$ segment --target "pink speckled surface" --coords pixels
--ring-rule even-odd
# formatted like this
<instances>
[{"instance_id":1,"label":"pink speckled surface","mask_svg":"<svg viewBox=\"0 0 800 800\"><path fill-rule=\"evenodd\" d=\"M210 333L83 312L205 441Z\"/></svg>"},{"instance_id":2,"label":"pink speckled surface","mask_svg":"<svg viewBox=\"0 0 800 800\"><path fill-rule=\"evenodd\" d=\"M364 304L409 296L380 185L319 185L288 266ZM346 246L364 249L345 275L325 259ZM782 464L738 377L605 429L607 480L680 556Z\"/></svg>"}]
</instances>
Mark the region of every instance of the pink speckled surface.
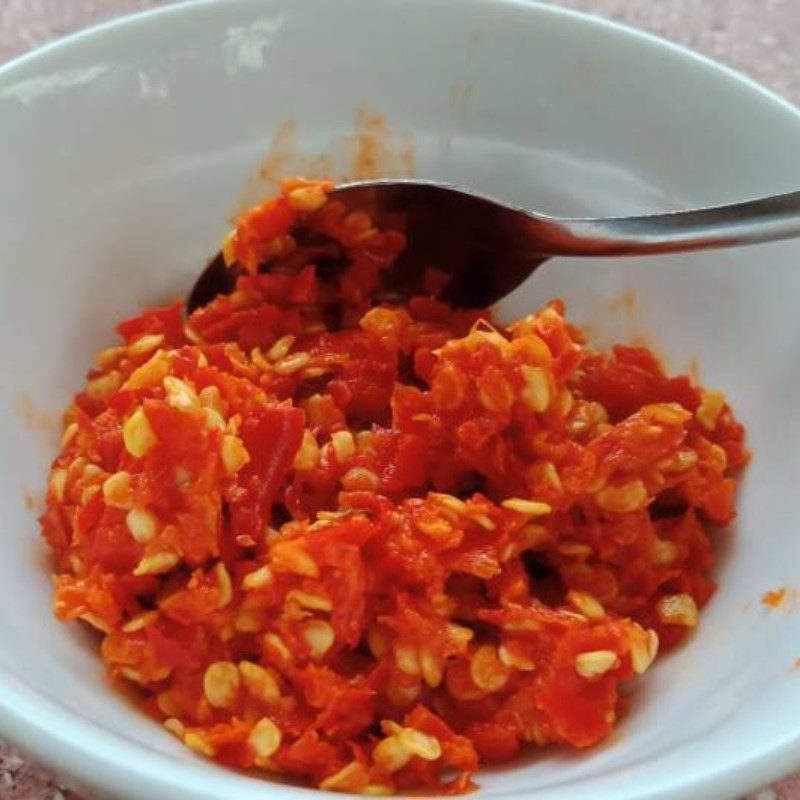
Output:
<instances>
[{"instance_id":1,"label":"pink speckled surface","mask_svg":"<svg viewBox=\"0 0 800 800\"><path fill-rule=\"evenodd\" d=\"M556 4L599 14L644 28L681 42L740 69L796 103L800 103L800 53L795 45L800 38L800 0L559 0ZM165 4L165 0L0 0L0 62L72 31L103 20ZM0 800L82 800L64 788L54 779L0 740ZM799 773L753 795L747 800L800 800L800 777Z\"/></svg>"}]
</instances>

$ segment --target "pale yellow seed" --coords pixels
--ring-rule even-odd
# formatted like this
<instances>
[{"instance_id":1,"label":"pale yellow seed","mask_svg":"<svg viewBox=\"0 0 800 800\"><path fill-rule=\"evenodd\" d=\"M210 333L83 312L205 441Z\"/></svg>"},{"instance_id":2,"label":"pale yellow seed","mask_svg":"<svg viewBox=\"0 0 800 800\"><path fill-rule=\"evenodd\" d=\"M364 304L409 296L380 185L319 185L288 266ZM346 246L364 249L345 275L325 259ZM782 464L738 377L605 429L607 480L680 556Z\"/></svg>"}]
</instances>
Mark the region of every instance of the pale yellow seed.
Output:
<instances>
[{"instance_id":1,"label":"pale yellow seed","mask_svg":"<svg viewBox=\"0 0 800 800\"><path fill-rule=\"evenodd\" d=\"M577 672L583 677L591 679L602 675L615 668L619 665L619 658L615 652L608 650L598 650L579 654L575 659L575 667Z\"/></svg>"},{"instance_id":2,"label":"pale yellow seed","mask_svg":"<svg viewBox=\"0 0 800 800\"><path fill-rule=\"evenodd\" d=\"M652 553L652 562L658 565L667 565L674 562L678 555L678 547L672 542L667 540L657 539L653 546Z\"/></svg>"},{"instance_id":3,"label":"pale yellow seed","mask_svg":"<svg viewBox=\"0 0 800 800\"><path fill-rule=\"evenodd\" d=\"M184 744L191 749L208 757L213 757L216 751L214 747L201 733L195 732L187 732L184 737Z\"/></svg>"},{"instance_id":4,"label":"pale yellow seed","mask_svg":"<svg viewBox=\"0 0 800 800\"><path fill-rule=\"evenodd\" d=\"M236 700L241 683L239 670L234 663L227 661L218 661L208 666L204 674L203 681L204 694L210 705L215 708L222 709L230 707Z\"/></svg>"},{"instance_id":5,"label":"pale yellow seed","mask_svg":"<svg viewBox=\"0 0 800 800\"><path fill-rule=\"evenodd\" d=\"M471 519L486 530L492 531L496 529L496 524L486 515L482 513L470 513L470 519Z\"/></svg>"},{"instance_id":6,"label":"pale yellow seed","mask_svg":"<svg viewBox=\"0 0 800 800\"><path fill-rule=\"evenodd\" d=\"M233 597L233 587L229 572L223 562L218 562L215 566L213 570L217 584L219 596L217 607L221 608L230 603Z\"/></svg>"},{"instance_id":7,"label":"pale yellow seed","mask_svg":"<svg viewBox=\"0 0 800 800\"><path fill-rule=\"evenodd\" d=\"M440 758L442 753L440 742L435 737L413 728L403 728L397 735L401 745L411 752L415 756L427 761L434 761Z\"/></svg>"},{"instance_id":8,"label":"pale yellow seed","mask_svg":"<svg viewBox=\"0 0 800 800\"><path fill-rule=\"evenodd\" d=\"M182 740L185 734L185 727L176 717L170 717L165 719L163 723L164 728L178 738Z\"/></svg>"},{"instance_id":9,"label":"pale yellow seed","mask_svg":"<svg viewBox=\"0 0 800 800\"><path fill-rule=\"evenodd\" d=\"M380 477L372 470L362 467L353 467L346 472L341 478L341 482L342 488L346 491L377 491L381 484Z\"/></svg>"},{"instance_id":10,"label":"pale yellow seed","mask_svg":"<svg viewBox=\"0 0 800 800\"><path fill-rule=\"evenodd\" d=\"M280 374L288 375L297 372L308 364L311 359L311 355L306 352L298 352L283 359L275 363L274 370Z\"/></svg>"},{"instance_id":11,"label":"pale yellow seed","mask_svg":"<svg viewBox=\"0 0 800 800\"><path fill-rule=\"evenodd\" d=\"M104 370L119 360L122 356L126 354L126 347L122 346L115 346L107 348L96 353L93 360L95 365L98 370Z\"/></svg>"},{"instance_id":12,"label":"pale yellow seed","mask_svg":"<svg viewBox=\"0 0 800 800\"><path fill-rule=\"evenodd\" d=\"M435 498L437 501L450 510L458 514L467 514L467 508L466 503L453 495L442 493L431 493L431 497Z\"/></svg>"},{"instance_id":13,"label":"pale yellow seed","mask_svg":"<svg viewBox=\"0 0 800 800\"><path fill-rule=\"evenodd\" d=\"M366 430L355 432L354 436L356 443L356 448L359 453L375 453L374 448L375 436L372 431Z\"/></svg>"},{"instance_id":14,"label":"pale yellow seed","mask_svg":"<svg viewBox=\"0 0 800 800\"><path fill-rule=\"evenodd\" d=\"M684 448L679 450L673 455L658 462L657 466L661 470L667 472L682 472L692 468L698 463L698 455L696 451L688 448Z\"/></svg>"},{"instance_id":15,"label":"pale yellow seed","mask_svg":"<svg viewBox=\"0 0 800 800\"><path fill-rule=\"evenodd\" d=\"M460 650L464 650L474 636L474 631L467 627L450 622L446 627L448 637Z\"/></svg>"},{"instance_id":16,"label":"pale yellow seed","mask_svg":"<svg viewBox=\"0 0 800 800\"><path fill-rule=\"evenodd\" d=\"M541 625L536 621L528 619L514 619L502 624L503 630L513 633L540 631Z\"/></svg>"},{"instance_id":17,"label":"pale yellow seed","mask_svg":"<svg viewBox=\"0 0 800 800\"><path fill-rule=\"evenodd\" d=\"M100 491L101 487L97 485L91 485L83 489L81 493L80 503L85 506L98 491Z\"/></svg>"},{"instance_id":18,"label":"pale yellow seed","mask_svg":"<svg viewBox=\"0 0 800 800\"><path fill-rule=\"evenodd\" d=\"M140 407L126 420L123 426L123 442L128 452L135 457L143 457L151 448L157 444L157 438L143 409Z\"/></svg>"},{"instance_id":19,"label":"pale yellow seed","mask_svg":"<svg viewBox=\"0 0 800 800\"><path fill-rule=\"evenodd\" d=\"M531 723L522 731L522 739L527 742L535 744L539 746L543 746L548 743L548 741L540 726L536 723Z\"/></svg>"},{"instance_id":20,"label":"pale yellow seed","mask_svg":"<svg viewBox=\"0 0 800 800\"><path fill-rule=\"evenodd\" d=\"M631 662L633 670L637 674L642 674L646 672L656 657L658 650L659 643L657 633L652 630L644 631L637 627L629 638Z\"/></svg>"},{"instance_id":21,"label":"pale yellow seed","mask_svg":"<svg viewBox=\"0 0 800 800\"><path fill-rule=\"evenodd\" d=\"M621 485L609 485L599 491L596 496L598 506L604 510L614 513L628 513L638 510L644 506L647 500L647 490L643 482L639 478Z\"/></svg>"},{"instance_id":22,"label":"pale yellow seed","mask_svg":"<svg viewBox=\"0 0 800 800\"><path fill-rule=\"evenodd\" d=\"M293 209L300 212L309 213L317 210L325 204L326 200L325 192L318 186L307 186L305 187L299 187L290 191L287 198L289 203Z\"/></svg>"},{"instance_id":23,"label":"pale yellow seed","mask_svg":"<svg viewBox=\"0 0 800 800\"><path fill-rule=\"evenodd\" d=\"M86 571L85 564L82 558L76 554L70 554L69 560L70 566L74 574L78 576L84 576Z\"/></svg>"},{"instance_id":24,"label":"pale yellow seed","mask_svg":"<svg viewBox=\"0 0 800 800\"><path fill-rule=\"evenodd\" d=\"M331 439L331 443L336 460L339 464L343 464L355 455L356 451L355 441L351 432L347 431L339 431L332 434Z\"/></svg>"},{"instance_id":25,"label":"pale yellow seed","mask_svg":"<svg viewBox=\"0 0 800 800\"><path fill-rule=\"evenodd\" d=\"M571 392L567 389L563 389L558 396L558 408L562 417L566 417L571 411L574 405L574 398Z\"/></svg>"},{"instance_id":26,"label":"pale yellow seed","mask_svg":"<svg viewBox=\"0 0 800 800\"><path fill-rule=\"evenodd\" d=\"M104 472L102 468L95 464L90 463L84 467L82 475L82 482L87 483L104 474Z\"/></svg>"},{"instance_id":27,"label":"pale yellow seed","mask_svg":"<svg viewBox=\"0 0 800 800\"><path fill-rule=\"evenodd\" d=\"M126 624L122 626L122 631L126 633L131 633L136 632L145 628L158 618L158 612L153 610L142 612L131 618Z\"/></svg>"},{"instance_id":28,"label":"pale yellow seed","mask_svg":"<svg viewBox=\"0 0 800 800\"><path fill-rule=\"evenodd\" d=\"M238 612L234 624L235 630L241 633L256 633L264 628L264 619L261 611L257 608L241 607Z\"/></svg>"},{"instance_id":29,"label":"pale yellow seed","mask_svg":"<svg viewBox=\"0 0 800 800\"><path fill-rule=\"evenodd\" d=\"M521 671L531 671L535 670L535 663L529 659L509 649L507 645L501 643L497 650L499 660L506 666Z\"/></svg>"},{"instance_id":30,"label":"pale yellow seed","mask_svg":"<svg viewBox=\"0 0 800 800\"><path fill-rule=\"evenodd\" d=\"M311 367L303 370L301 374L301 377L306 380L316 379L331 372L332 367Z\"/></svg>"},{"instance_id":31,"label":"pale yellow seed","mask_svg":"<svg viewBox=\"0 0 800 800\"><path fill-rule=\"evenodd\" d=\"M717 391L702 391L700 404L695 412L695 416L702 426L712 432L716 427L719 416L725 404L725 397L724 393Z\"/></svg>"},{"instance_id":32,"label":"pale yellow seed","mask_svg":"<svg viewBox=\"0 0 800 800\"><path fill-rule=\"evenodd\" d=\"M473 655L470 664L470 675L474 684L484 692L495 692L501 690L507 683L511 675L509 668L499 659L496 648L492 645L487 644L478 648Z\"/></svg>"},{"instance_id":33,"label":"pale yellow seed","mask_svg":"<svg viewBox=\"0 0 800 800\"><path fill-rule=\"evenodd\" d=\"M230 301L234 308L242 308L247 305L248 297L247 292L237 289L228 296Z\"/></svg>"},{"instance_id":34,"label":"pale yellow seed","mask_svg":"<svg viewBox=\"0 0 800 800\"><path fill-rule=\"evenodd\" d=\"M85 612L78 617L96 629L107 634L111 632L110 626L99 616L91 612Z\"/></svg>"},{"instance_id":35,"label":"pale yellow seed","mask_svg":"<svg viewBox=\"0 0 800 800\"><path fill-rule=\"evenodd\" d=\"M245 591L257 590L266 586L273 581L273 575L272 571L268 565L263 566L248 574L243 579L242 586Z\"/></svg>"},{"instance_id":36,"label":"pale yellow seed","mask_svg":"<svg viewBox=\"0 0 800 800\"><path fill-rule=\"evenodd\" d=\"M478 390L477 395L480 402L488 411L498 411L498 405L493 394L490 393L485 387L481 386ZM511 391L505 383L505 393L506 401L510 406L513 401L513 396L511 395Z\"/></svg>"},{"instance_id":37,"label":"pale yellow seed","mask_svg":"<svg viewBox=\"0 0 800 800\"><path fill-rule=\"evenodd\" d=\"M522 375L525 382L521 396L523 401L532 412L539 413L546 411L550 402L550 391L547 373L543 368L523 364L521 368Z\"/></svg>"},{"instance_id":38,"label":"pale yellow seed","mask_svg":"<svg viewBox=\"0 0 800 800\"><path fill-rule=\"evenodd\" d=\"M373 625L367 632L367 644L370 651L376 659L380 659L385 655L389 648L389 642L387 630L377 625Z\"/></svg>"},{"instance_id":39,"label":"pale yellow seed","mask_svg":"<svg viewBox=\"0 0 800 800\"><path fill-rule=\"evenodd\" d=\"M175 716L181 714L182 710L180 705L176 704L175 698L173 693L168 690L157 694L156 697L157 706L162 713L167 716Z\"/></svg>"},{"instance_id":40,"label":"pale yellow seed","mask_svg":"<svg viewBox=\"0 0 800 800\"><path fill-rule=\"evenodd\" d=\"M224 430L226 426L225 420L219 412L212 408L203 408L203 415L205 420L204 424L206 429L211 430Z\"/></svg>"},{"instance_id":41,"label":"pale yellow seed","mask_svg":"<svg viewBox=\"0 0 800 800\"><path fill-rule=\"evenodd\" d=\"M562 482L556 467L551 461L546 461L542 463L542 477L550 483L554 489L560 493L563 489Z\"/></svg>"},{"instance_id":42,"label":"pale yellow seed","mask_svg":"<svg viewBox=\"0 0 800 800\"><path fill-rule=\"evenodd\" d=\"M426 648L419 651L419 661L422 677L426 684L432 688L438 687L441 683L443 675L441 662L436 655Z\"/></svg>"},{"instance_id":43,"label":"pale yellow seed","mask_svg":"<svg viewBox=\"0 0 800 800\"><path fill-rule=\"evenodd\" d=\"M579 611L589 619L596 620L603 619L606 614L604 607L591 593L570 590L567 594L567 600Z\"/></svg>"},{"instance_id":44,"label":"pale yellow seed","mask_svg":"<svg viewBox=\"0 0 800 800\"><path fill-rule=\"evenodd\" d=\"M458 607L458 603L446 594L437 592L431 599L431 604L436 613L443 617L449 617L453 615Z\"/></svg>"},{"instance_id":45,"label":"pale yellow seed","mask_svg":"<svg viewBox=\"0 0 800 800\"><path fill-rule=\"evenodd\" d=\"M302 332L307 335L313 335L323 333L327 331L327 328L324 322L312 319L303 325Z\"/></svg>"},{"instance_id":46,"label":"pale yellow seed","mask_svg":"<svg viewBox=\"0 0 800 800\"><path fill-rule=\"evenodd\" d=\"M399 670L406 674L415 676L421 674L421 668L417 651L413 648L403 645L395 645L394 650L395 661Z\"/></svg>"},{"instance_id":47,"label":"pale yellow seed","mask_svg":"<svg viewBox=\"0 0 800 800\"><path fill-rule=\"evenodd\" d=\"M152 540L156 536L158 525L157 520L154 514L146 509L142 508L132 508L126 516L126 525L133 539L139 543L144 544Z\"/></svg>"},{"instance_id":48,"label":"pale yellow seed","mask_svg":"<svg viewBox=\"0 0 800 800\"><path fill-rule=\"evenodd\" d=\"M250 352L250 357L255 366L263 372L268 373L273 369L269 361L267 360L259 347L254 347Z\"/></svg>"},{"instance_id":49,"label":"pale yellow seed","mask_svg":"<svg viewBox=\"0 0 800 800\"><path fill-rule=\"evenodd\" d=\"M183 332L185 336L188 341L194 344L199 345L203 343L203 338L188 324L183 325Z\"/></svg>"},{"instance_id":50,"label":"pale yellow seed","mask_svg":"<svg viewBox=\"0 0 800 800\"><path fill-rule=\"evenodd\" d=\"M163 343L165 338L163 334L146 334L133 342L127 348L127 354L133 358L147 354L157 349Z\"/></svg>"},{"instance_id":51,"label":"pale yellow seed","mask_svg":"<svg viewBox=\"0 0 800 800\"><path fill-rule=\"evenodd\" d=\"M691 418L691 413L676 403L659 403L646 406L645 410L649 412L650 417L655 421L667 425L683 425L687 420Z\"/></svg>"},{"instance_id":52,"label":"pale yellow seed","mask_svg":"<svg viewBox=\"0 0 800 800\"><path fill-rule=\"evenodd\" d=\"M132 508L133 498L131 488L131 477L129 473L123 470L110 475L103 483L102 488L104 500L107 506L126 509Z\"/></svg>"},{"instance_id":53,"label":"pale yellow seed","mask_svg":"<svg viewBox=\"0 0 800 800\"><path fill-rule=\"evenodd\" d=\"M293 467L298 470L308 470L314 468L319 463L320 451L316 438L310 430L305 429L303 439L301 445L295 457Z\"/></svg>"},{"instance_id":54,"label":"pale yellow seed","mask_svg":"<svg viewBox=\"0 0 800 800\"><path fill-rule=\"evenodd\" d=\"M186 467L182 465L178 465L175 469L174 473L176 486L180 488L188 486L192 481L193 476L190 470Z\"/></svg>"},{"instance_id":55,"label":"pale yellow seed","mask_svg":"<svg viewBox=\"0 0 800 800\"><path fill-rule=\"evenodd\" d=\"M509 341L500 333L485 319L480 319L474 325L470 333L469 340L473 339L477 342L485 342L489 343L499 350L501 355L505 358L509 355L510 350L509 345ZM470 341L471 346L473 341Z\"/></svg>"},{"instance_id":56,"label":"pale yellow seed","mask_svg":"<svg viewBox=\"0 0 800 800\"><path fill-rule=\"evenodd\" d=\"M149 360L134 370L128 377L122 388L128 390L138 390L160 386L169 371L169 363L163 350L158 350Z\"/></svg>"},{"instance_id":57,"label":"pale yellow seed","mask_svg":"<svg viewBox=\"0 0 800 800\"><path fill-rule=\"evenodd\" d=\"M88 381L86 388L86 393L91 399L99 401L108 397L114 393L120 388L121 382L121 375L115 370L112 371Z\"/></svg>"},{"instance_id":58,"label":"pale yellow seed","mask_svg":"<svg viewBox=\"0 0 800 800\"><path fill-rule=\"evenodd\" d=\"M697 626L699 619L696 603L691 595L684 593L668 595L659 599L656 609L660 619L665 623L693 627Z\"/></svg>"},{"instance_id":59,"label":"pale yellow seed","mask_svg":"<svg viewBox=\"0 0 800 800\"><path fill-rule=\"evenodd\" d=\"M382 769L389 773L393 773L403 768L411 758L413 754L404 743L401 742L398 736L389 736L379 742L373 751L372 755L374 763Z\"/></svg>"},{"instance_id":60,"label":"pale yellow seed","mask_svg":"<svg viewBox=\"0 0 800 800\"><path fill-rule=\"evenodd\" d=\"M265 704L273 703L280 699L280 686L273 672L255 663L247 661L243 661L238 664L243 683L248 693Z\"/></svg>"},{"instance_id":61,"label":"pale yellow seed","mask_svg":"<svg viewBox=\"0 0 800 800\"><path fill-rule=\"evenodd\" d=\"M155 574L162 574L170 571L179 562L180 558L176 553L170 552L159 552L142 558L132 574L139 576Z\"/></svg>"},{"instance_id":62,"label":"pale yellow seed","mask_svg":"<svg viewBox=\"0 0 800 800\"><path fill-rule=\"evenodd\" d=\"M130 667L122 667L119 671L121 676L132 682L142 685L147 684L141 672Z\"/></svg>"},{"instance_id":63,"label":"pale yellow seed","mask_svg":"<svg viewBox=\"0 0 800 800\"><path fill-rule=\"evenodd\" d=\"M561 554L570 557L585 558L591 555L592 549L590 546L584 543L574 542L565 542L558 544L557 551Z\"/></svg>"},{"instance_id":64,"label":"pale yellow seed","mask_svg":"<svg viewBox=\"0 0 800 800\"><path fill-rule=\"evenodd\" d=\"M728 460L726 451L718 444L710 444L709 453L712 461L719 471L722 472L726 469Z\"/></svg>"},{"instance_id":65,"label":"pale yellow seed","mask_svg":"<svg viewBox=\"0 0 800 800\"><path fill-rule=\"evenodd\" d=\"M363 781L365 770L364 766L358 761L353 761L332 775L320 782L319 788L324 791L350 791L353 787L353 781Z\"/></svg>"},{"instance_id":66,"label":"pale yellow seed","mask_svg":"<svg viewBox=\"0 0 800 800\"><path fill-rule=\"evenodd\" d=\"M391 683L386 690L386 698L393 706L403 707L411 705L418 699L421 692L421 683L418 681L410 685L395 683Z\"/></svg>"},{"instance_id":67,"label":"pale yellow seed","mask_svg":"<svg viewBox=\"0 0 800 800\"><path fill-rule=\"evenodd\" d=\"M223 239L221 247L221 251L225 265L229 267L233 266L236 262L236 249L235 245L236 241L236 231L232 230L227 233Z\"/></svg>"},{"instance_id":68,"label":"pale yellow seed","mask_svg":"<svg viewBox=\"0 0 800 800\"><path fill-rule=\"evenodd\" d=\"M267 352L266 357L271 361L277 361L288 355L296 339L295 335L287 334L276 341Z\"/></svg>"},{"instance_id":69,"label":"pale yellow seed","mask_svg":"<svg viewBox=\"0 0 800 800\"><path fill-rule=\"evenodd\" d=\"M68 470L63 468L57 468L52 472L49 484L51 491L56 502L61 503L64 501L68 474Z\"/></svg>"},{"instance_id":70,"label":"pale yellow seed","mask_svg":"<svg viewBox=\"0 0 800 800\"><path fill-rule=\"evenodd\" d=\"M227 434L222 437L221 456L224 469L228 475L233 475L246 464L250 461L250 456L241 440L236 436L231 434Z\"/></svg>"},{"instance_id":71,"label":"pale yellow seed","mask_svg":"<svg viewBox=\"0 0 800 800\"><path fill-rule=\"evenodd\" d=\"M186 410L198 408L200 404L199 398L193 387L187 382L173 376L166 376L163 381L163 385L167 395L167 400L168 404L176 408Z\"/></svg>"},{"instance_id":72,"label":"pale yellow seed","mask_svg":"<svg viewBox=\"0 0 800 800\"><path fill-rule=\"evenodd\" d=\"M658 635L656 631L648 628L647 633L648 655L652 663L655 659L658 653L660 644Z\"/></svg>"},{"instance_id":73,"label":"pale yellow seed","mask_svg":"<svg viewBox=\"0 0 800 800\"><path fill-rule=\"evenodd\" d=\"M208 409L212 409L221 415L226 411L222 401L219 388L215 386L207 386L200 391L198 396L200 401L201 406Z\"/></svg>"},{"instance_id":74,"label":"pale yellow seed","mask_svg":"<svg viewBox=\"0 0 800 800\"><path fill-rule=\"evenodd\" d=\"M552 508L548 503L518 498L509 498L501 502L502 507L530 517L534 517L546 515L552 513Z\"/></svg>"},{"instance_id":75,"label":"pale yellow seed","mask_svg":"<svg viewBox=\"0 0 800 800\"><path fill-rule=\"evenodd\" d=\"M276 570L290 572L307 577L315 578L319 577L320 571L318 566L314 560L306 551L301 543L297 541L286 541L275 544L271 552L273 566Z\"/></svg>"},{"instance_id":76,"label":"pale yellow seed","mask_svg":"<svg viewBox=\"0 0 800 800\"><path fill-rule=\"evenodd\" d=\"M301 590L290 590L286 596L286 600L292 600L302 607L307 609L328 612L332 610L333 606L330 599L319 595L315 595Z\"/></svg>"},{"instance_id":77,"label":"pale yellow seed","mask_svg":"<svg viewBox=\"0 0 800 800\"><path fill-rule=\"evenodd\" d=\"M66 427L61 437L60 446L63 449L69 446L79 432L79 427L77 423L73 422Z\"/></svg>"},{"instance_id":78,"label":"pale yellow seed","mask_svg":"<svg viewBox=\"0 0 800 800\"><path fill-rule=\"evenodd\" d=\"M536 548L549 541L551 537L549 531L544 525L536 524L528 524L521 529L519 533L520 545L521 549L531 549Z\"/></svg>"},{"instance_id":79,"label":"pale yellow seed","mask_svg":"<svg viewBox=\"0 0 800 800\"><path fill-rule=\"evenodd\" d=\"M302 636L309 648L312 659L318 659L325 655L335 643L335 633L332 626L327 622L323 620L310 620L303 625L301 630Z\"/></svg>"},{"instance_id":80,"label":"pale yellow seed","mask_svg":"<svg viewBox=\"0 0 800 800\"><path fill-rule=\"evenodd\" d=\"M283 640L277 634L271 633L266 633L263 637L263 646L265 650L271 650L286 664L292 663L293 657L291 652Z\"/></svg>"}]
</instances>

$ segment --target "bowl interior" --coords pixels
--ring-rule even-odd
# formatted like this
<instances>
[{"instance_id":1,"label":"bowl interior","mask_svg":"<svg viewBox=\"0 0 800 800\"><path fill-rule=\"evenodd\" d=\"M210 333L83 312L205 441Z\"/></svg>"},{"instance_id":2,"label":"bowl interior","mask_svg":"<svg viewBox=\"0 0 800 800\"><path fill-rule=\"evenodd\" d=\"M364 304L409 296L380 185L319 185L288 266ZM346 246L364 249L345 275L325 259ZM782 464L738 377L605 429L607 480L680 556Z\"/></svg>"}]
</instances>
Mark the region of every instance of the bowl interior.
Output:
<instances>
[{"instance_id":1,"label":"bowl interior","mask_svg":"<svg viewBox=\"0 0 800 800\"><path fill-rule=\"evenodd\" d=\"M140 798L171 785L189 797L269 797L270 782L227 772L197 759L105 686L92 635L53 621L47 560L34 523L49 462L56 450L58 414L77 387L94 351L111 343L113 323L139 307L182 295L225 232L230 215L285 173L409 174L458 182L549 213L621 214L732 200L796 188L800 181L800 116L744 80L681 50L607 24L525 2L502 2L433 0L339 1L228 0L165 11L81 37L23 60L0 73L0 482L3 557L0 561L0 714L2 731L93 787ZM738 525L717 533L720 587L692 640L633 686L632 710L608 745L577 755L553 749L479 776L484 796L632 798L727 796L800 764L800 681L793 667L800 652L800 630L790 610L767 611L759 601L762 592L794 583L797 546L793 501L800 477L798 416L800 345L798 242L727 252L640 260L552 261L500 307L500 317L521 315L558 296L599 345L645 337L676 371L699 367L703 383L724 390L747 427L755 457L740 491Z\"/></svg>"}]
</instances>

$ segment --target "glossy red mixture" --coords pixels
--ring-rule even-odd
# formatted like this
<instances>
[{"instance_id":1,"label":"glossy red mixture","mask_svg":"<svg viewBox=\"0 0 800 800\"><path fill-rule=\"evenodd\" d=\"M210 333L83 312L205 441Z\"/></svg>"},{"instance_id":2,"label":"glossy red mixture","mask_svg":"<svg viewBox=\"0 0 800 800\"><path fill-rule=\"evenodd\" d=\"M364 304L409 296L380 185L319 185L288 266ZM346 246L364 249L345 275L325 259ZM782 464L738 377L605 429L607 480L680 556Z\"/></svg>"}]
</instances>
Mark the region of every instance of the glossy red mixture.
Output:
<instances>
[{"instance_id":1,"label":"glossy red mixture","mask_svg":"<svg viewBox=\"0 0 800 800\"><path fill-rule=\"evenodd\" d=\"M608 736L620 711L619 686L648 670L659 651L684 639L714 590L709 532L734 518L735 472L746 462L742 431L721 393L701 390L686 376L668 377L648 349L619 346L608 353L591 350L558 301L504 328L483 312L458 312L422 296L401 307L371 304L377 283L404 246L401 220L376 221L327 201L328 183L285 181L282 194L245 214L223 248L227 260L244 268L235 291L184 319L181 304L148 310L118 325L121 343L99 353L86 385L69 409L60 453L53 464L42 528L57 557L55 613L63 620L82 619L103 633L101 652L111 679L138 685L144 708L190 747L227 765L286 773L327 789L379 795L414 787L457 793L469 789L479 764L511 760L524 745L556 742L584 749Z\"/></svg>"}]
</instances>

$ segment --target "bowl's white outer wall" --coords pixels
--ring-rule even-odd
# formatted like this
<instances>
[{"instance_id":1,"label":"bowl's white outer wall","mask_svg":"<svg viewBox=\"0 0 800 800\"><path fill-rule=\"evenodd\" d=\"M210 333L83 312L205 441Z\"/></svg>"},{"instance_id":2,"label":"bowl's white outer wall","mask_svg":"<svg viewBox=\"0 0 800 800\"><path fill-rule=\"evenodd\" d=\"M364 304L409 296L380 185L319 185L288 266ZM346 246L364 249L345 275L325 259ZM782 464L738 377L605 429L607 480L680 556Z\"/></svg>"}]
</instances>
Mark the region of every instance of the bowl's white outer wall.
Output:
<instances>
[{"instance_id":1,"label":"bowl's white outer wall","mask_svg":"<svg viewBox=\"0 0 800 800\"><path fill-rule=\"evenodd\" d=\"M298 121L298 151L321 152L335 136L352 132L354 112L363 105L385 113L391 128L415 135L418 175L453 180L551 212L621 213L729 200L800 186L800 117L792 108L736 74L655 38L579 15L523 2L471 0L224 0L162 10L74 37L0 69L0 512L0 732L94 792L129 798L228 799L305 796L306 791L233 774L195 758L104 686L93 641L82 631L52 621L46 564L24 493L41 489L54 440L24 424L19 410L26 397L46 413L63 408L94 351L109 342L113 321L147 303L182 293L219 240L240 190L282 120ZM791 669L800 652L798 616L765 611L757 601L762 591L796 582L800 456L799 380L800 338L798 243L786 243L727 253L635 261L551 264L506 304L503 313L523 313L551 295L562 296L599 341L647 333L677 369L698 357L707 383L724 388L748 426L755 457L740 495L742 515L734 533L721 533L721 586L694 639L635 685L633 709L610 745L579 755L553 753L479 776L484 796L539 799L729 798L800 765L800 673ZM631 287L636 294L633 314L612 303Z\"/></svg>"}]
</instances>

